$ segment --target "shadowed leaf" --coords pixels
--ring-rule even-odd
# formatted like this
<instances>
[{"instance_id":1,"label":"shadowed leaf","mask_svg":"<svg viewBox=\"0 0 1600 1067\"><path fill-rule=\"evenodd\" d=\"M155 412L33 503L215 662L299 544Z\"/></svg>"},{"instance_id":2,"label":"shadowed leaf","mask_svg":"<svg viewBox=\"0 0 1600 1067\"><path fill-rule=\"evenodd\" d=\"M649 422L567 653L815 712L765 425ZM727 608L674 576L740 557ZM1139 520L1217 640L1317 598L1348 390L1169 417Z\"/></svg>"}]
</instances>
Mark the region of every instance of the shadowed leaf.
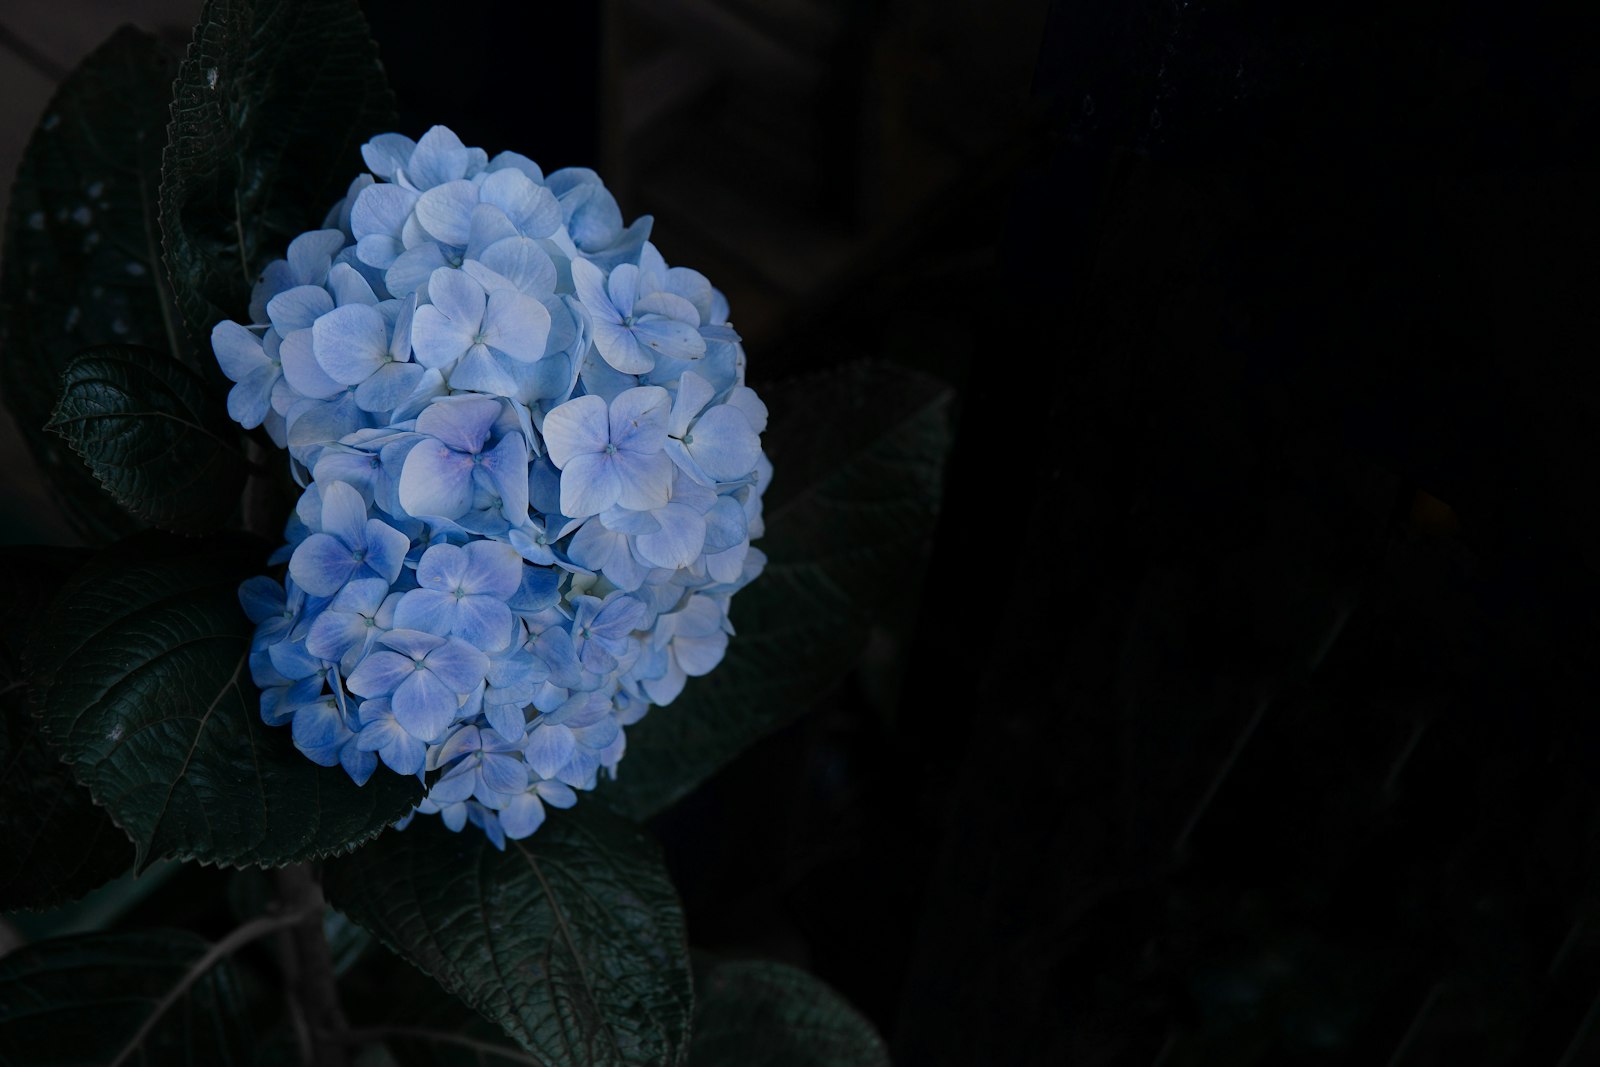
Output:
<instances>
[{"instance_id":1,"label":"shadowed leaf","mask_svg":"<svg viewBox=\"0 0 1600 1067\"><path fill-rule=\"evenodd\" d=\"M288 729L267 727L259 718L259 698L246 661L253 627L236 601L239 581L260 571L266 547L249 537L196 542L149 534L111 547L75 577L42 620L36 640L33 706L45 736L138 848L140 868L164 856L230 865L279 865L347 850L379 833L421 797L416 780L383 773L358 788L342 769L318 767L294 747Z\"/></svg>"}]
</instances>

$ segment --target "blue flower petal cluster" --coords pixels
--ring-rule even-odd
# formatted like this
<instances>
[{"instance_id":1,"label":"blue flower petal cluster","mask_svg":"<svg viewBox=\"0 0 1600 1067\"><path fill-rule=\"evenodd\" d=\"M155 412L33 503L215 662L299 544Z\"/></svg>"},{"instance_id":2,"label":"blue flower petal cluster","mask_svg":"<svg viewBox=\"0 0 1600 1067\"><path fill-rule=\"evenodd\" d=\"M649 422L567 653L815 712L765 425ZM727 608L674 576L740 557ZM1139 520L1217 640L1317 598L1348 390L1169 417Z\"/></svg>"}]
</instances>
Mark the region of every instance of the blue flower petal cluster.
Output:
<instances>
[{"instance_id":1,"label":"blue flower petal cluster","mask_svg":"<svg viewBox=\"0 0 1600 1067\"><path fill-rule=\"evenodd\" d=\"M438 126L417 140L385 133L362 148L368 168L317 230L298 236L255 285L248 325L222 321L211 333L215 355L230 381L229 415L286 447L302 495L273 563L288 562L285 579L250 578L239 595L256 629L249 661L266 723L287 726L304 755L364 783L374 772L415 775L430 787L416 812L439 815L453 831L473 823L498 846L536 831L548 806L568 807L624 756L626 727L718 665L728 645L730 598L761 571L762 494L772 471L759 446L767 409L744 381L744 355L724 298L698 271L668 266L649 239L649 217L625 227L615 201L594 172L573 167L546 175L530 159L508 151L492 158Z\"/></svg>"}]
</instances>

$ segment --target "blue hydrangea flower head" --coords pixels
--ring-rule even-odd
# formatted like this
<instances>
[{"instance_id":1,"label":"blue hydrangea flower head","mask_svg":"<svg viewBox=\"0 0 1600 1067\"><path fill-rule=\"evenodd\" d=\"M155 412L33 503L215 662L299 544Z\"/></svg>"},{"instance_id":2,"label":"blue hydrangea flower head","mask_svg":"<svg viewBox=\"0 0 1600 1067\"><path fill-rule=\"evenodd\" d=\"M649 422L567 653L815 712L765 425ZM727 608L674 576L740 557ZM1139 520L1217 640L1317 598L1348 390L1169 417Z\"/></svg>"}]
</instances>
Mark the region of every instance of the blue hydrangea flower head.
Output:
<instances>
[{"instance_id":1,"label":"blue hydrangea flower head","mask_svg":"<svg viewBox=\"0 0 1600 1067\"><path fill-rule=\"evenodd\" d=\"M548 173L514 151L491 156L437 126L417 138L383 133L361 149L367 167L318 228L301 235L260 276L245 323L219 322L211 334L218 365L231 381L229 416L285 447L303 495L269 564L288 564L280 577L256 576L240 587L240 603L256 627L249 662L267 724L286 727L306 757L364 784L373 774L417 775L428 791L412 815L438 815L453 832L476 826L498 847L536 832L550 807L568 808L624 759L627 727L716 667L729 647L731 597L760 573L761 497L772 472L760 445L767 409L744 381L745 356L722 295L697 270L670 266L651 242L649 216L628 224L596 173L574 167Z\"/></svg>"}]
</instances>

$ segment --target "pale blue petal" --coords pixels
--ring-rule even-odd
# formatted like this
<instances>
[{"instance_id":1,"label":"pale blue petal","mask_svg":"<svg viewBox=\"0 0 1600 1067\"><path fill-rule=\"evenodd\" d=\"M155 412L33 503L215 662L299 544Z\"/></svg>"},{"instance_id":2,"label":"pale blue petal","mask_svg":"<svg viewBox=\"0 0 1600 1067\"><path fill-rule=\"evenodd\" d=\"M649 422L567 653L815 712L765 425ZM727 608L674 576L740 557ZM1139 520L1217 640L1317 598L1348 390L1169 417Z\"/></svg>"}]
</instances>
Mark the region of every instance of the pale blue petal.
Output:
<instances>
[{"instance_id":1,"label":"pale blue petal","mask_svg":"<svg viewBox=\"0 0 1600 1067\"><path fill-rule=\"evenodd\" d=\"M417 581L421 587L443 593L449 592L460 586L468 568L469 560L464 546L442 543L428 548L419 560L416 572Z\"/></svg>"},{"instance_id":2,"label":"pale blue petal","mask_svg":"<svg viewBox=\"0 0 1600 1067\"><path fill-rule=\"evenodd\" d=\"M424 443L412 449L406 457L399 482L399 502L408 515L419 517L458 518L470 508L473 494L471 457L438 443ZM426 410L432 411L441 405L436 405Z\"/></svg>"},{"instance_id":3,"label":"pale blue petal","mask_svg":"<svg viewBox=\"0 0 1600 1067\"><path fill-rule=\"evenodd\" d=\"M290 387L301 397L314 400L325 400L341 392L347 387L331 379L317 361L314 353L313 330L302 329L285 336L279 350L284 377Z\"/></svg>"},{"instance_id":4,"label":"pale blue petal","mask_svg":"<svg viewBox=\"0 0 1600 1067\"><path fill-rule=\"evenodd\" d=\"M462 548L465 564L459 585L468 593L487 595L505 600L515 595L521 585L524 566L518 553L507 544L493 541L473 541Z\"/></svg>"},{"instance_id":5,"label":"pale blue petal","mask_svg":"<svg viewBox=\"0 0 1600 1067\"><path fill-rule=\"evenodd\" d=\"M394 184L376 184L365 189L359 194L352 208L351 217L352 234L358 242L371 235L397 237L418 200L418 194Z\"/></svg>"},{"instance_id":6,"label":"pale blue petal","mask_svg":"<svg viewBox=\"0 0 1600 1067\"><path fill-rule=\"evenodd\" d=\"M290 561L290 574L298 584L308 592L317 596L333 596L361 565L354 559L350 548L328 534L316 533L309 537L296 548Z\"/></svg>"},{"instance_id":7,"label":"pale blue petal","mask_svg":"<svg viewBox=\"0 0 1600 1067\"><path fill-rule=\"evenodd\" d=\"M471 231L472 213L478 202L478 191L471 181L458 180L447 182L429 189L418 199L415 210L416 218L431 237L446 244L460 247L467 245Z\"/></svg>"},{"instance_id":8,"label":"pale blue petal","mask_svg":"<svg viewBox=\"0 0 1600 1067\"><path fill-rule=\"evenodd\" d=\"M416 148L403 168L402 176L419 190L425 190L466 176L471 158L468 150L456 135L446 127L436 125L428 130L419 141Z\"/></svg>"},{"instance_id":9,"label":"pale blue petal","mask_svg":"<svg viewBox=\"0 0 1600 1067\"><path fill-rule=\"evenodd\" d=\"M705 341L696 327L671 319L648 316L637 321L633 328L634 337L639 347L645 350L678 359L693 359L703 355L706 349Z\"/></svg>"},{"instance_id":10,"label":"pale blue petal","mask_svg":"<svg viewBox=\"0 0 1600 1067\"><path fill-rule=\"evenodd\" d=\"M376 136L361 147L361 154L369 170L375 175L387 181L392 180L396 172L408 162L416 146L411 139L397 133L384 133Z\"/></svg>"},{"instance_id":11,"label":"pale blue petal","mask_svg":"<svg viewBox=\"0 0 1600 1067\"><path fill-rule=\"evenodd\" d=\"M564 725L535 725L529 733L525 753L528 764L542 778L554 777L576 752L576 744L571 730Z\"/></svg>"},{"instance_id":12,"label":"pale blue petal","mask_svg":"<svg viewBox=\"0 0 1600 1067\"><path fill-rule=\"evenodd\" d=\"M438 245L431 242L426 242L402 252L388 267L384 275L385 286L392 295L403 298L411 295L423 287L437 270L448 267L445 257Z\"/></svg>"},{"instance_id":13,"label":"pale blue petal","mask_svg":"<svg viewBox=\"0 0 1600 1067\"><path fill-rule=\"evenodd\" d=\"M410 540L405 533L376 518L367 520L365 534L367 554L364 562L370 570L392 585L399 576L410 546Z\"/></svg>"},{"instance_id":14,"label":"pale blue petal","mask_svg":"<svg viewBox=\"0 0 1600 1067\"><path fill-rule=\"evenodd\" d=\"M449 374L448 383L453 390L479 392L487 395L514 398L518 391L517 381L500 363L490 349L481 344L473 344Z\"/></svg>"},{"instance_id":15,"label":"pale blue petal","mask_svg":"<svg viewBox=\"0 0 1600 1067\"><path fill-rule=\"evenodd\" d=\"M483 318L481 335L484 343L521 362L531 362L543 356L550 327L550 315L544 304L533 298L508 289L489 294Z\"/></svg>"},{"instance_id":16,"label":"pale blue petal","mask_svg":"<svg viewBox=\"0 0 1600 1067\"><path fill-rule=\"evenodd\" d=\"M489 754L482 757L480 768L481 779L488 792L494 796L496 803L505 803L509 797L524 793L528 786L527 766L522 760L502 754ZM480 795L479 799L489 804L489 799Z\"/></svg>"},{"instance_id":17,"label":"pale blue petal","mask_svg":"<svg viewBox=\"0 0 1600 1067\"><path fill-rule=\"evenodd\" d=\"M318 317L332 310L334 305L331 295L323 288L313 285L300 285L274 296L268 303L267 310L270 321L279 335L286 338L294 331L310 327Z\"/></svg>"},{"instance_id":18,"label":"pale blue petal","mask_svg":"<svg viewBox=\"0 0 1600 1067\"><path fill-rule=\"evenodd\" d=\"M547 451L552 461L558 469L563 469L577 456L601 453L610 441L610 435L606 402L598 396L589 395L570 400L553 409L546 415L542 430ZM576 515L563 509L564 514Z\"/></svg>"},{"instance_id":19,"label":"pale blue petal","mask_svg":"<svg viewBox=\"0 0 1600 1067\"><path fill-rule=\"evenodd\" d=\"M213 327L211 334L211 344L223 373L233 382L241 382L262 368L270 365L259 337L244 326L230 320L224 320Z\"/></svg>"},{"instance_id":20,"label":"pale blue petal","mask_svg":"<svg viewBox=\"0 0 1600 1067\"><path fill-rule=\"evenodd\" d=\"M626 508L643 511L664 507L670 499L673 465L668 456L660 452L650 455L643 455L629 451L619 451L608 465L614 474L618 488L614 502Z\"/></svg>"},{"instance_id":21,"label":"pale blue petal","mask_svg":"<svg viewBox=\"0 0 1600 1067\"><path fill-rule=\"evenodd\" d=\"M395 687L391 701L396 719L406 731L419 740L428 743L435 741L448 727L453 720L459 705L457 694L431 670L414 670Z\"/></svg>"},{"instance_id":22,"label":"pale blue petal","mask_svg":"<svg viewBox=\"0 0 1600 1067\"><path fill-rule=\"evenodd\" d=\"M333 381L347 386L360 384L387 361L388 331L382 317L374 307L363 304L348 304L337 308L318 319L312 329L315 356L319 365Z\"/></svg>"},{"instance_id":23,"label":"pale blue petal","mask_svg":"<svg viewBox=\"0 0 1600 1067\"><path fill-rule=\"evenodd\" d=\"M635 328L596 319L592 327L593 342L602 357L609 366L624 374L641 374L649 371L654 365L654 357L641 346L635 334Z\"/></svg>"},{"instance_id":24,"label":"pale blue petal","mask_svg":"<svg viewBox=\"0 0 1600 1067\"><path fill-rule=\"evenodd\" d=\"M422 365L410 362L391 362L383 365L369 378L358 386L355 398L357 405L363 410L376 413L389 412L403 403L417 387L426 371Z\"/></svg>"},{"instance_id":25,"label":"pale blue petal","mask_svg":"<svg viewBox=\"0 0 1600 1067\"><path fill-rule=\"evenodd\" d=\"M701 469L718 481L725 482L747 477L754 469L760 453L759 439L742 412L728 405L718 405L703 414L684 438L684 445Z\"/></svg>"},{"instance_id":26,"label":"pale blue petal","mask_svg":"<svg viewBox=\"0 0 1600 1067\"><path fill-rule=\"evenodd\" d=\"M493 399L481 397L460 397L442 400L427 407L417 419L415 431L435 438L457 452L476 453L481 450L502 410L501 404Z\"/></svg>"},{"instance_id":27,"label":"pale blue petal","mask_svg":"<svg viewBox=\"0 0 1600 1067\"><path fill-rule=\"evenodd\" d=\"M657 386L642 386L625 390L613 400L609 409L610 440L620 450L648 455L660 451L667 435L667 426L673 400L664 388Z\"/></svg>"},{"instance_id":28,"label":"pale blue petal","mask_svg":"<svg viewBox=\"0 0 1600 1067\"><path fill-rule=\"evenodd\" d=\"M489 665L488 657L478 649L459 639L452 638L428 654L425 662L429 671L439 676L442 681L457 693L466 694L485 680Z\"/></svg>"},{"instance_id":29,"label":"pale blue petal","mask_svg":"<svg viewBox=\"0 0 1600 1067\"><path fill-rule=\"evenodd\" d=\"M343 482L333 482L322 486L321 494L320 523L322 532L333 535L352 549L364 547L367 510L365 501L358 490Z\"/></svg>"},{"instance_id":30,"label":"pale blue petal","mask_svg":"<svg viewBox=\"0 0 1600 1067\"><path fill-rule=\"evenodd\" d=\"M480 466L488 475L500 496L502 513L509 522L516 526L527 519L529 504L529 461L527 443L520 433L509 433L489 452L482 455Z\"/></svg>"},{"instance_id":31,"label":"pale blue petal","mask_svg":"<svg viewBox=\"0 0 1600 1067\"><path fill-rule=\"evenodd\" d=\"M514 742L519 742L523 739L526 728L525 713L521 705L512 703L493 705L486 705L484 714L491 727L505 739Z\"/></svg>"},{"instance_id":32,"label":"pale blue petal","mask_svg":"<svg viewBox=\"0 0 1600 1067\"><path fill-rule=\"evenodd\" d=\"M356 246L356 256L359 261L371 267L386 271L406 249L398 238L386 233L373 233L360 238Z\"/></svg>"},{"instance_id":33,"label":"pale blue petal","mask_svg":"<svg viewBox=\"0 0 1600 1067\"><path fill-rule=\"evenodd\" d=\"M520 292L534 296L552 294L557 283L557 270L551 258L536 241L519 236L504 239L489 246L480 257L483 265L508 281Z\"/></svg>"},{"instance_id":34,"label":"pale blue petal","mask_svg":"<svg viewBox=\"0 0 1600 1067\"><path fill-rule=\"evenodd\" d=\"M585 259L579 258L571 261L571 273L576 295L597 324L602 322L620 324L622 319L605 291L605 274L592 263Z\"/></svg>"},{"instance_id":35,"label":"pale blue petal","mask_svg":"<svg viewBox=\"0 0 1600 1067\"><path fill-rule=\"evenodd\" d=\"M673 437L682 437L694 419L715 394L715 390L705 378L692 371L685 371L680 379L668 422L668 434Z\"/></svg>"},{"instance_id":36,"label":"pale blue petal","mask_svg":"<svg viewBox=\"0 0 1600 1067\"><path fill-rule=\"evenodd\" d=\"M264 363L230 389L227 401L227 408L230 417L247 430L262 424L271 410L271 398L273 389L281 375L281 368Z\"/></svg>"},{"instance_id":37,"label":"pale blue petal","mask_svg":"<svg viewBox=\"0 0 1600 1067\"><path fill-rule=\"evenodd\" d=\"M656 532L637 536L634 543L640 556L647 562L662 568L679 569L689 566L701 553L705 540L706 524L701 515L686 505L673 502L653 513L660 520L661 528Z\"/></svg>"},{"instance_id":38,"label":"pale blue petal","mask_svg":"<svg viewBox=\"0 0 1600 1067\"><path fill-rule=\"evenodd\" d=\"M615 505L624 488L614 461L622 455L610 456L601 453L586 453L571 458L564 467L561 478L561 512L576 518L597 514ZM667 502L664 491L660 503Z\"/></svg>"},{"instance_id":39,"label":"pale blue petal","mask_svg":"<svg viewBox=\"0 0 1600 1067\"><path fill-rule=\"evenodd\" d=\"M408 591L400 599L395 609L394 622L396 627L422 631L450 637L456 614L457 600L452 594L432 589L421 588Z\"/></svg>"},{"instance_id":40,"label":"pale blue petal","mask_svg":"<svg viewBox=\"0 0 1600 1067\"><path fill-rule=\"evenodd\" d=\"M506 837L513 840L525 839L538 830L545 820L545 813L543 805L537 795L530 791L516 796L499 813L500 823Z\"/></svg>"},{"instance_id":41,"label":"pale blue petal","mask_svg":"<svg viewBox=\"0 0 1600 1067\"><path fill-rule=\"evenodd\" d=\"M296 747L320 766L333 766L339 763L340 748L349 737L350 732L343 722L337 707L330 701L319 701L299 708L294 714L291 734Z\"/></svg>"},{"instance_id":42,"label":"pale blue petal","mask_svg":"<svg viewBox=\"0 0 1600 1067\"><path fill-rule=\"evenodd\" d=\"M436 369L448 368L473 345L473 338L477 331L477 323L452 320L433 305L423 305L416 310L412 326L412 344L416 361L425 367Z\"/></svg>"},{"instance_id":43,"label":"pale blue petal","mask_svg":"<svg viewBox=\"0 0 1600 1067\"><path fill-rule=\"evenodd\" d=\"M413 660L408 656L393 651L377 650L368 654L346 680L346 685L352 692L364 697L379 697L388 695L404 680L417 672Z\"/></svg>"}]
</instances>

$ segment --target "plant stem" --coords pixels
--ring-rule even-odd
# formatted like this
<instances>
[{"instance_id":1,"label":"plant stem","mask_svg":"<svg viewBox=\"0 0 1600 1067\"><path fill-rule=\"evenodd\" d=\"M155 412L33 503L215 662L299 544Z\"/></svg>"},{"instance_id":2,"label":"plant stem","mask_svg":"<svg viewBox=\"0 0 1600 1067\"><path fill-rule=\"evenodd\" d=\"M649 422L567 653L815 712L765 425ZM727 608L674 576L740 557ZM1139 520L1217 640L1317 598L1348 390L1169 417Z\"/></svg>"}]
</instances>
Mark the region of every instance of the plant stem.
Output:
<instances>
[{"instance_id":1,"label":"plant stem","mask_svg":"<svg viewBox=\"0 0 1600 1067\"><path fill-rule=\"evenodd\" d=\"M339 1000L330 952L323 933L325 902L319 884L309 864L301 863L282 868L275 874L283 909L303 916L284 932L286 984L290 1010L301 1040L302 1060L312 1067L346 1067L348 1061L342 1044L334 1035L348 1029Z\"/></svg>"},{"instance_id":2,"label":"plant stem","mask_svg":"<svg viewBox=\"0 0 1600 1067\"><path fill-rule=\"evenodd\" d=\"M281 913L264 915L241 925L212 947L190 967L183 977L163 998L111 1063L109 1067L118 1067L132 1055L167 1011L192 987L194 983L220 961L250 942L265 935L306 920L303 914L292 909ZM319 909L315 914L319 923L321 914Z\"/></svg>"}]
</instances>

